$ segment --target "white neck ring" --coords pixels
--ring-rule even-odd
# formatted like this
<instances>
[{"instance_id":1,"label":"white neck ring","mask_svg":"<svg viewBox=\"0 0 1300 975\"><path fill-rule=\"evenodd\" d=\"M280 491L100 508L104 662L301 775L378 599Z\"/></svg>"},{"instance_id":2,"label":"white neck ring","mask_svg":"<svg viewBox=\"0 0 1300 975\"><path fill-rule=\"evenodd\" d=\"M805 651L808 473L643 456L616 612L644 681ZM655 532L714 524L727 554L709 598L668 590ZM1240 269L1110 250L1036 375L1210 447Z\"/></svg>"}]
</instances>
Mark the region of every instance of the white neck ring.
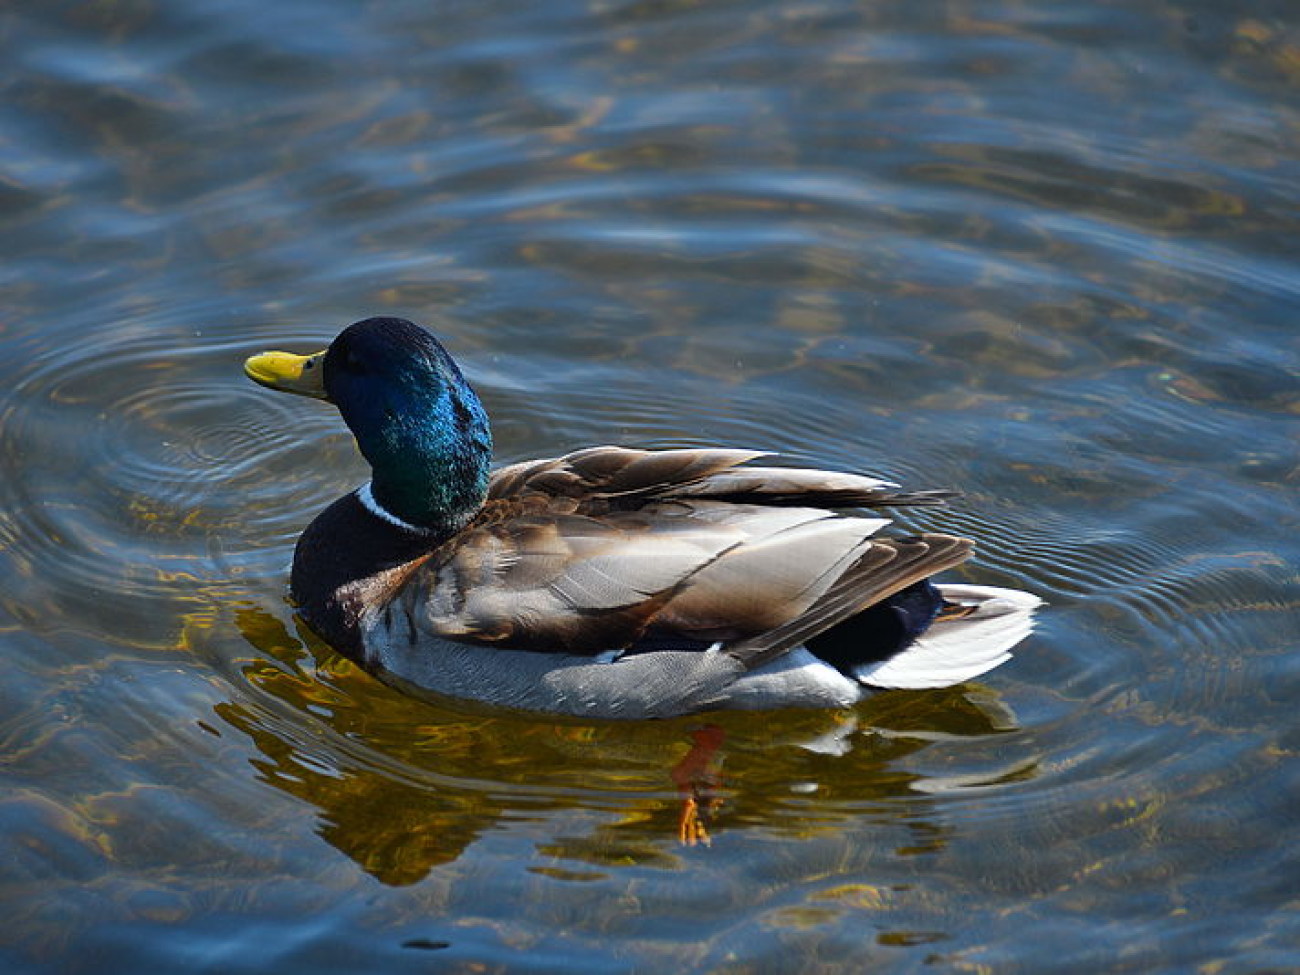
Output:
<instances>
[{"instance_id":1,"label":"white neck ring","mask_svg":"<svg viewBox=\"0 0 1300 975\"><path fill-rule=\"evenodd\" d=\"M405 521L386 509L374 498L372 482L368 482L354 492L357 499L371 514L392 525L407 532L421 535L429 534L429 530Z\"/></svg>"}]
</instances>

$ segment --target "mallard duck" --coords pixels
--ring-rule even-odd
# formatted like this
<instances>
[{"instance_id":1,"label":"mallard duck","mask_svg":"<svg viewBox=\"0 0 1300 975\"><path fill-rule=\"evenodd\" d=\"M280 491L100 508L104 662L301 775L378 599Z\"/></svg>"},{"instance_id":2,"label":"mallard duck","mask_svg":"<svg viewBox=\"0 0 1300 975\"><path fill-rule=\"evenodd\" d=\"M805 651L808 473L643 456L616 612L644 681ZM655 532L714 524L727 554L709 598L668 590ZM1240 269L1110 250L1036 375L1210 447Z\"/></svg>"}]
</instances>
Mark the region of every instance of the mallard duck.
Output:
<instances>
[{"instance_id":1,"label":"mallard duck","mask_svg":"<svg viewBox=\"0 0 1300 975\"><path fill-rule=\"evenodd\" d=\"M328 643L384 680L407 689L535 711L607 718L667 717L717 708L845 707L880 689L938 687L964 682L1001 664L1030 630L1037 597L1013 589L933 583L930 577L969 558L973 542L944 533L881 537L889 519L862 512L886 506L940 504L950 492L902 491L893 483L862 474L758 465L762 452L730 448L645 450L606 445L491 469L492 442L486 410L452 358L428 331L402 318L370 318L345 328L325 350L310 356L270 351L247 359L245 373L262 386L323 399L337 407L373 472L369 482L330 505L308 525L296 545L289 592L300 616Z\"/></svg>"}]
</instances>

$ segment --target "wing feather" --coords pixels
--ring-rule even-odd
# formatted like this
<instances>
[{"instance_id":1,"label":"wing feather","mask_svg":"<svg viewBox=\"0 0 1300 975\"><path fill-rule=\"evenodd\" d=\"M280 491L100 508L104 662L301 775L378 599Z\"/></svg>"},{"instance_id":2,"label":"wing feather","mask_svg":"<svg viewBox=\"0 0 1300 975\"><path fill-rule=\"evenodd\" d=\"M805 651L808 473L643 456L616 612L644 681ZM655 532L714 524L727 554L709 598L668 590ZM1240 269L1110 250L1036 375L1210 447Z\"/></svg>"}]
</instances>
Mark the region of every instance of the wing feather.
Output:
<instances>
[{"instance_id":1,"label":"wing feather","mask_svg":"<svg viewBox=\"0 0 1300 975\"><path fill-rule=\"evenodd\" d=\"M555 497L601 499L645 496L699 498L778 505L811 505L833 507L892 505L934 505L956 496L954 491L901 492L893 482L863 474L808 469L740 465L767 455L752 450L688 448L652 451L604 446L585 449L558 458L520 463L496 471L489 486L489 499L519 498L534 493Z\"/></svg>"},{"instance_id":2,"label":"wing feather","mask_svg":"<svg viewBox=\"0 0 1300 975\"><path fill-rule=\"evenodd\" d=\"M661 492L679 485L695 482L712 474L763 456L762 452L749 450L688 448L668 450L648 451L611 446L588 448L556 458L512 464L495 472L489 486L489 499L517 497L533 492L561 497L605 497Z\"/></svg>"},{"instance_id":3,"label":"wing feather","mask_svg":"<svg viewBox=\"0 0 1300 975\"><path fill-rule=\"evenodd\" d=\"M844 619L916 582L965 561L973 548L973 542L952 535L925 534L910 539L885 539L874 542L858 561L838 579L830 591L807 612L765 632L730 645L727 650L750 669L756 669Z\"/></svg>"},{"instance_id":4,"label":"wing feather","mask_svg":"<svg viewBox=\"0 0 1300 975\"><path fill-rule=\"evenodd\" d=\"M899 494L892 483L865 475L742 465L763 455L749 450L691 449L646 451L606 446L503 468L492 477L487 505L475 523L436 552L410 576L397 598L413 627L445 638L515 649L594 654L627 647L643 637L729 642L728 650L749 669L757 668L853 613L967 557L972 543L952 536L929 535L907 540L873 539L887 519L845 516L827 508L893 503L934 503L938 493Z\"/></svg>"},{"instance_id":5,"label":"wing feather","mask_svg":"<svg viewBox=\"0 0 1300 975\"><path fill-rule=\"evenodd\" d=\"M744 540L743 532L706 522L693 523L678 510L657 518L646 512L610 512L599 518L574 514L538 515L509 519L472 528L414 573L398 597L415 615L418 627L436 635L521 649L598 653L635 641L658 610L701 568Z\"/></svg>"},{"instance_id":6,"label":"wing feather","mask_svg":"<svg viewBox=\"0 0 1300 975\"><path fill-rule=\"evenodd\" d=\"M667 604L656 626L678 631L700 640L730 640L762 633L803 615L829 592L841 576L871 546L870 536L889 522L885 519L847 518L815 509L772 509L750 508L750 539L701 568L683 591ZM801 520L781 526L772 513L794 510ZM770 519L771 530L765 530L764 519Z\"/></svg>"}]
</instances>

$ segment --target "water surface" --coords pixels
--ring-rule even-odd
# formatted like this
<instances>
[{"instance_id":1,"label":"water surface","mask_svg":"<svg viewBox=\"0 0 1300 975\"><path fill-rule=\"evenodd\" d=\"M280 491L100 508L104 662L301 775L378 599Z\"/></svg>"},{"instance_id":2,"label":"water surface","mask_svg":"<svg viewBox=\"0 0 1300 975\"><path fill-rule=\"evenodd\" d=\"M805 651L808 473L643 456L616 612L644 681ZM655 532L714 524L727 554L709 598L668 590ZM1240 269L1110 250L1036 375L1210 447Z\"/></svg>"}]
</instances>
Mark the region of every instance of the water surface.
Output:
<instances>
[{"instance_id":1,"label":"water surface","mask_svg":"<svg viewBox=\"0 0 1300 975\"><path fill-rule=\"evenodd\" d=\"M14 972L434 972L1279 971L1300 967L1300 683L1296 522L1300 24L1285 5L762 2L392 3L182 1L26 5L0 15L8 45L0 115L0 662L0 892L7 911L0 966ZM883 695L848 713L724 714L666 723L582 724L408 700L360 672L301 629L283 596L293 541L313 513L366 476L349 436L332 410L247 384L241 358L264 347L318 348L350 320L395 313L430 324L463 364L492 412L502 462L610 441L643 446L727 443L966 494L960 503L904 522L979 538L977 557L953 577L1033 589L1051 603L1014 663L957 690ZM716 727L710 846L680 844L675 770Z\"/></svg>"}]
</instances>

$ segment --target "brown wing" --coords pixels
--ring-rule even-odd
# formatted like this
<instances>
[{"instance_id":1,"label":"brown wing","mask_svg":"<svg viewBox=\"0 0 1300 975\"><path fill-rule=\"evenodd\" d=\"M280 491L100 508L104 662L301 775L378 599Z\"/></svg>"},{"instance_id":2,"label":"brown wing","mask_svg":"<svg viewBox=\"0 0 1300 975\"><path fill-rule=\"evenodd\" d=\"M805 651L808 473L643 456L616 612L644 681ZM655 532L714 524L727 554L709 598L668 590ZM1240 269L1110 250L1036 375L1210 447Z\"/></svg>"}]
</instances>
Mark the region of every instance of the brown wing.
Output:
<instances>
[{"instance_id":1,"label":"brown wing","mask_svg":"<svg viewBox=\"0 0 1300 975\"><path fill-rule=\"evenodd\" d=\"M871 540L886 519L844 516L811 505L835 500L848 504L885 503L892 485L860 475L738 466L759 455L750 451L704 450L642 451L605 447L502 469L493 479L489 501L478 521L414 572L397 598L413 642L420 631L449 639L517 649L595 654L627 647L644 635L730 642L729 650L749 666L759 666L852 613L966 557L970 544L944 535L913 542Z\"/></svg>"},{"instance_id":2,"label":"brown wing","mask_svg":"<svg viewBox=\"0 0 1300 975\"><path fill-rule=\"evenodd\" d=\"M639 497L684 497L775 504L836 507L935 504L953 496L949 491L898 492L894 483L866 475L801 468L750 467L740 466L766 454L752 450L695 448L649 451L610 446L593 447L560 457L511 465L495 472L489 488L489 500L525 497L532 493L576 499L603 499Z\"/></svg>"},{"instance_id":3,"label":"brown wing","mask_svg":"<svg viewBox=\"0 0 1300 975\"><path fill-rule=\"evenodd\" d=\"M572 498L608 498L613 496L658 493L683 485L695 483L711 475L765 455L756 451L729 449L683 449L648 451L601 445L556 458L525 462L505 467L494 472L489 488L489 499L519 498L533 493Z\"/></svg>"},{"instance_id":4,"label":"brown wing","mask_svg":"<svg viewBox=\"0 0 1300 975\"><path fill-rule=\"evenodd\" d=\"M840 577L822 599L807 611L765 632L730 645L727 650L751 669L761 666L852 615L923 579L959 564L968 558L974 543L967 539L941 534L924 534L907 539L885 539L873 542L868 550Z\"/></svg>"},{"instance_id":5,"label":"brown wing","mask_svg":"<svg viewBox=\"0 0 1300 975\"><path fill-rule=\"evenodd\" d=\"M672 511L607 512L599 517L568 511L534 511L514 517L501 517L470 528L413 574L397 598L415 627L439 636L518 649L596 653L627 645L643 632L649 621L699 570L744 540L743 533L691 520L685 512Z\"/></svg>"}]
</instances>

